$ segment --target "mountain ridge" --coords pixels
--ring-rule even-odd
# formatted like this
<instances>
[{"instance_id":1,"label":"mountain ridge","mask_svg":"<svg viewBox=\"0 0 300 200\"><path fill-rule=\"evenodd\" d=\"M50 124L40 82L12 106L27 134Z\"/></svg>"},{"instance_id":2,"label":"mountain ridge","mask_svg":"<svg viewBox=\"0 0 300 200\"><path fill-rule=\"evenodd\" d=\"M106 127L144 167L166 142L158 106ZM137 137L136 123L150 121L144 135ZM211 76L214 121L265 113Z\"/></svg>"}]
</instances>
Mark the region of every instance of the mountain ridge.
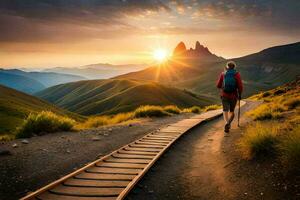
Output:
<instances>
[{"instance_id":1,"label":"mountain ridge","mask_svg":"<svg viewBox=\"0 0 300 200\"><path fill-rule=\"evenodd\" d=\"M142 105L176 105L180 107L188 107L196 105L200 106L204 106L212 104L212 101L203 97L196 97L185 91L167 86L162 85L154 82L140 81L132 79L128 80L122 79L109 79L105 80L92 80L63 84L46 89L36 94L36 96L51 102L61 107L77 113L85 115L106 114L112 114L131 111Z\"/></svg>"},{"instance_id":2,"label":"mountain ridge","mask_svg":"<svg viewBox=\"0 0 300 200\"><path fill-rule=\"evenodd\" d=\"M13 89L2 85L0 85L0 135L3 134L13 133L15 130L15 128L22 124L25 118L31 113L35 113L46 110L51 111L57 114L71 117L72 118L79 119L83 118L81 116L74 114L70 112L57 107L43 100L22 92Z\"/></svg>"}]
</instances>

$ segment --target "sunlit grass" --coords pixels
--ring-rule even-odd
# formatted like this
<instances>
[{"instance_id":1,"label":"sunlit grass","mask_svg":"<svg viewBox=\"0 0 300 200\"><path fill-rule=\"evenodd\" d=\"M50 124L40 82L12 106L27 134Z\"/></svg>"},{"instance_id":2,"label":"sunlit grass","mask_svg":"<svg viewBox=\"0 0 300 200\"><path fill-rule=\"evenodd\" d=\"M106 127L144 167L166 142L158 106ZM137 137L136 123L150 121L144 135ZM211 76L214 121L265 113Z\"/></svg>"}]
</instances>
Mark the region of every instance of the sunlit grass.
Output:
<instances>
[{"instance_id":1,"label":"sunlit grass","mask_svg":"<svg viewBox=\"0 0 300 200\"><path fill-rule=\"evenodd\" d=\"M204 107L203 111L206 112L207 111L216 110L222 108L222 106L218 105L212 105Z\"/></svg>"},{"instance_id":2,"label":"sunlit grass","mask_svg":"<svg viewBox=\"0 0 300 200\"><path fill-rule=\"evenodd\" d=\"M138 118L145 117L158 117L171 116L171 113L169 113L162 108L164 107L159 106L145 105L147 106L142 106L138 108L134 111L134 116Z\"/></svg>"},{"instance_id":3,"label":"sunlit grass","mask_svg":"<svg viewBox=\"0 0 300 200\"><path fill-rule=\"evenodd\" d=\"M238 147L242 155L242 157L249 160L254 158L268 155L273 154L275 151L275 145L277 144L278 140L277 136L279 132L280 128L277 124L273 123L268 123L268 124L260 122L257 122L253 124L248 126L247 126L243 135L239 141L238 143Z\"/></svg>"},{"instance_id":4,"label":"sunlit grass","mask_svg":"<svg viewBox=\"0 0 300 200\"><path fill-rule=\"evenodd\" d=\"M298 124L293 130L284 135L281 139L279 145L278 143L278 147L280 151L280 158L283 164L292 170L298 169L299 171L300 165L300 125Z\"/></svg>"},{"instance_id":5,"label":"sunlit grass","mask_svg":"<svg viewBox=\"0 0 300 200\"><path fill-rule=\"evenodd\" d=\"M61 131L68 131L72 130L74 125L75 125L75 121L67 117L60 116L53 113L54 112L47 111L43 111L37 114L30 114L24 122L21 127L18 128L16 135L17 138L25 138L33 136L34 134L39 135L40 135L44 133L51 133Z\"/></svg>"},{"instance_id":6,"label":"sunlit grass","mask_svg":"<svg viewBox=\"0 0 300 200\"><path fill-rule=\"evenodd\" d=\"M164 105L163 110L169 113L176 114L180 114L181 112L181 108L180 110L177 106L171 105L167 106L165 106Z\"/></svg>"},{"instance_id":7,"label":"sunlit grass","mask_svg":"<svg viewBox=\"0 0 300 200\"><path fill-rule=\"evenodd\" d=\"M267 103L269 104L265 104L261 105L255 109L251 110L252 111L247 112L247 115L251 117L255 120L263 120L278 119L282 118L282 116L281 112L285 111L286 109L286 108L278 104L272 103Z\"/></svg>"},{"instance_id":8,"label":"sunlit grass","mask_svg":"<svg viewBox=\"0 0 300 200\"><path fill-rule=\"evenodd\" d=\"M112 125L135 119L134 118L134 113L132 112L128 113L122 113L111 116L100 116L90 117L86 122L76 125L76 129L96 128L99 127L108 125Z\"/></svg>"},{"instance_id":9,"label":"sunlit grass","mask_svg":"<svg viewBox=\"0 0 300 200\"><path fill-rule=\"evenodd\" d=\"M202 112L204 110L200 107L198 106L194 106L192 107L183 109L182 113L183 112L188 113L193 113L198 114Z\"/></svg>"}]
</instances>

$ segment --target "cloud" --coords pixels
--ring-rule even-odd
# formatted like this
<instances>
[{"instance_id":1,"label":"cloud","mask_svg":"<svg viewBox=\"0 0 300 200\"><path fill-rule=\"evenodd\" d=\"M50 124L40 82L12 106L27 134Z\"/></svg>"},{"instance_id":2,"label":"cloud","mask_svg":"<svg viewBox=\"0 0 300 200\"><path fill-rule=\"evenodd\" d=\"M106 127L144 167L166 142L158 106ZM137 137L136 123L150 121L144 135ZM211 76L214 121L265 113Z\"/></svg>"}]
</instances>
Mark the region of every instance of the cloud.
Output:
<instances>
[{"instance_id":1,"label":"cloud","mask_svg":"<svg viewBox=\"0 0 300 200\"><path fill-rule=\"evenodd\" d=\"M2 0L0 3L0 41L30 42L35 41L59 42L63 40L67 42L82 39L117 37L130 33L135 34L137 29L126 21L128 16L132 16L144 13L148 14L163 11L167 12L169 9L164 3L158 0L146 0L142 1L138 0L34 0L30 1L16 0Z\"/></svg>"},{"instance_id":2,"label":"cloud","mask_svg":"<svg viewBox=\"0 0 300 200\"><path fill-rule=\"evenodd\" d=\"M215 33L218 31L224 32L237 31L247 31L268 32L273 34L286 35L296 35L300 33L300 0L294 0L183 0L69 0L32 0L28 1L20 0L0 0L0 42L73 42L85 40L113 38L133 36L139 34L153 34L157 30L163 34L204 34ZM166 12L170 17L167 19L162 17ZM139 23L133 23L132 18L134 16ZM152 24L144 23L148 20L152 18ZM149 27L157 26L157 29L152 30ZM169 25L164 27L165 21L168 21Z\"/></svg>"}]
</instances>

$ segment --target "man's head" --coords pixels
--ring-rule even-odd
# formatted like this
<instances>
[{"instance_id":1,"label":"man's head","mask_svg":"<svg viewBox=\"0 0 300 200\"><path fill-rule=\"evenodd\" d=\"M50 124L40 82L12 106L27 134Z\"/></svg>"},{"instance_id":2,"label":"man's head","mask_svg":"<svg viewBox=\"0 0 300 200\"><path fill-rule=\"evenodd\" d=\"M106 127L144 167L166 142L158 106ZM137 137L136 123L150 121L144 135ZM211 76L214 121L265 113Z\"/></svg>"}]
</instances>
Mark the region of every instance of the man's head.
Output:
<instances>
[{"instance_id":1,"label":"man's head","mask_svg":"<svg viewBox=\"0 0 300 200\"><path fill-rule=\"evenodd\" d=\"M236 65L237 64L233 61L229 61L228 63L227 61L226 68L227 69L235 69Z\"/></svg>"}]
</instances>

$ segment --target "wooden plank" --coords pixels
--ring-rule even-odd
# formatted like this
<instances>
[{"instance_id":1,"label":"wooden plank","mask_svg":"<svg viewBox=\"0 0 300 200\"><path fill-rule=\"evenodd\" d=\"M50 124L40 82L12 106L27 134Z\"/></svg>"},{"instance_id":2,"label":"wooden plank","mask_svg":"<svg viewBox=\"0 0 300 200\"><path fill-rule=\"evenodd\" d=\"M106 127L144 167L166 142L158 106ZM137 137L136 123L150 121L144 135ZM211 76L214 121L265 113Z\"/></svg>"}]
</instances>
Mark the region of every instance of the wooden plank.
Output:
<instances>
[{"instance_id":1,"label":"wooden plank","mask_svg":"<svg viewBox=\"0 0 300 200\"><path fill-rule=\"evenodd\" d=\"M74 196L93 197L112 197L117 196L125 189L123 188L102 188L84 187L75 187L59 185L59 186L56 187L50 190L50 192L58 194L69 195Z\"/></svg>"},{"instance_id":2,"label":"wooden plank","mask_svg":"<svg viewBox=\"0 0 300 200\"><path fill-rule=\"evenodd\" d=\"M142 147L143 148L155 148L159 149L164 148L164 146L158 145L153 145L141 144L133 143L135 144L130 144L129 147L133 147L138 148Z\"/></svg>"},{"instance_id":3,"label":"wooden plank","mask_svg":"<svg viewBox=\"0 0 300 200\"><path fill-rule=\"evenodd\" d=\"M181 126L179 127L173 126L175 127L172 126L170 126L161 130L162 132L166 131L167 132L178 132L182 133L190 129L192 127L185 127Z\"/></svg>"},{"instance_id":4,"label":"wooden plank","mask_svg":"<svg viewBox=\"0 0 300 200\"><path fill-rule=\"evenodd\" d=\"M164 132L175 133L181 134L182 132L178 130L171 130L167 128L164 128L159 130L160 132Z\"/></svg>"},{"instance_id":5,"label":"wooden plank","mask_svg":"<svg viewBox=\"0 0 300 200\"><path fill-rule=\"evenodd\" d=\"M146 152L134 151L130 151L123 149L116 151L121 154L125 154L136 155L143 155L154 156L158 154L154 152Z\"/></svg>"},{"instance_id":6,"label":"wooden plank","mask_svg":"<svg viewBox=\"0 0 300 200\"><path fill-rule=\"evenodd\" d=\"M125 147L125 150L133 151L148 152L160 152L160 149L156 149L146 148L139 148L129 147Z\"/></svg>"},{"instance_id":7,"label":"wooden plank","mask_svg":"<svg viewBox=\"0 0 300 200\"><path fill-rule=\"evenodd\" d=\"M136 175L131 175L115 174L107 174L93 173L89 173L85 172L80 174L79 174L75 176L75 178L84 179L102 180L118 180L131 181L135 176Z\"/></svg>"},{"instance_id":8,"label":"wooden plank","mask_svg":"<svg viewBox=\"0 0 300 200\"><path fill-rule=\"evenodd\" d=\"M114 158L112 157L105 160L106 161L120 163L130 163L143 164L147 164L152 160L138 159L134 159L128 158L130 159L122 158Z\"/></svg>"},{"instance_id":9,"label":"wooden plank","mask_svg":"<svg viewBox=\"0 0 300 200\"><path fill-rule=\"evenodd\" d=\"M113 157L118 158L126 158L141 159L148 159L150 160L154 158L154 156L143 155L125 154L116 153L112 155Z\"/></svg>"},{"instance_id":10,"label":"wooden plank","mask_svg":"<svg viewBox=\"0 0 300 200\"><path fill-rule=\"evenodd\" d=\"M173 139L177 137L179 135L175 134L177 135L173 135L169 134L170 135L162 133L157 133L159 134L152 134L148 136L163 138L169 139Z\"/></svg>"},{"instance_id":11,"label":"wooden plank","mask_svg":"<svg viewBox=\"0 0 300 200\"><path fill-rule=\"evenodd\" d=\"M162 146L163 147L167 145L167 144L156 142L148 142L138 141L134 143L136 144L151 145L155 145Z\"/></svg>"},{"instance_id":12,"label":"wooden plank","mask_svg":"<svg viewBox=\"0 0 300 200\"><path fill-rule=\"evenodd\" d=\"M137 174L143 170L139 169L128 169L114 168L98 167L92 167L88 169L85 170L88 172L102 173L119 174Z\"/></svg>"},{"instance_id":13,"label":"wooden plank","mask_svg":"<svg viewBox=\"0 0 300 200\"><path fill-rule=\"evenodd\" d=\"M68 196L55 194L48 192L46 192L42 194L37 196L37 199L40 200L116 200L117 197L86 197L72 196Z\"/></svg>"},{"instance_id":14,"label":"wooden plank","mask_svg":"<svg viewBox=\"0 0 300 200\"><path fill-rule=\"evenodd\" d=\"M147 136L143 138L148 139L152 139L150 138L160 139L162 141L168 141L172 140L178 136L172 136L160 135L156 134L158 135L154 135L150 134L152 135L147 135Z\"/></svg>"},{"instance_id":15,"label":"wooden plank","mask_svg":"<svg viewBox=\"0 0 300 200\"><path fill-rule=\"evenodd\" d=\"M170 142L175 139L173 138L168 138L170 139L164 138L162 138L158 136L154 136L150 135L152 136L148 136L143 139L146 139L155 140L167 142Z\"/></svg>"},{"instance_id":16,"label":"wooden plank","mask_svg":"<svg viewBox=\"0 0 300 200\"><path fill-rule=\"evenodd\" d=\"M99 162L101 163L97 163L96 165L102 167L120 168L135 169L142 169L147 165L145 164L141 164L125 163L113 163L103 162Z\"/></svg>"},{"instance_id":17,"label":"wooden plank","mask_svg":"<svg viewBox=\"0 0 300 200\"><path fill-rule=\"evenodd\" d=\"M111 181L109 180L105 181L93 180L77 179L71 178L67 180L63 183L63 184L67 186L73 186L90 187L107 187L111 188L116 187L124 188L128 185L130 181Z\"/></svg>"},{"instance_id":18,"label":"wooden plank","mask_svg":"<svg viewBox=\"0 0 300 200\"><path fill-rule=\"evenodd\" d=\"M149 138L144 138L138 141L146 142L148 142L152 143L150 142L156 143L165 144L165 145L169 144L169 141L165 141L157 140L158 139L153 140Z\"/></svg>"}]
</instances>

